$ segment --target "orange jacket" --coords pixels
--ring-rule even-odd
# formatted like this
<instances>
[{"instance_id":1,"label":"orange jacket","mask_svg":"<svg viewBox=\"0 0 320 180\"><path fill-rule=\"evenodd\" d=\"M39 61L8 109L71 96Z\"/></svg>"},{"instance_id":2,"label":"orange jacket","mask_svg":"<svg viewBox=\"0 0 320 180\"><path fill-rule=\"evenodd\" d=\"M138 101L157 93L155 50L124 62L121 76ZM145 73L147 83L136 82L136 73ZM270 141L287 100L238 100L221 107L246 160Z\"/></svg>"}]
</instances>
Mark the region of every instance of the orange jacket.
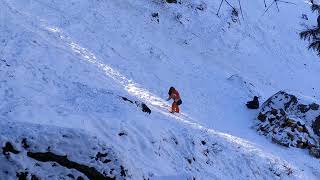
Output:
<instances>
[{"instance_id":1,"label":"orange jacket","mask_svg":"<svg viewBox=\"0 0 320 180\"><path fill-rule=\"evenodd\" d=\"M180 100L181 99L179 93L176 89L174 89L170 96L170 98L171 98L176 102Z\"/></svg>"}]
</instances>

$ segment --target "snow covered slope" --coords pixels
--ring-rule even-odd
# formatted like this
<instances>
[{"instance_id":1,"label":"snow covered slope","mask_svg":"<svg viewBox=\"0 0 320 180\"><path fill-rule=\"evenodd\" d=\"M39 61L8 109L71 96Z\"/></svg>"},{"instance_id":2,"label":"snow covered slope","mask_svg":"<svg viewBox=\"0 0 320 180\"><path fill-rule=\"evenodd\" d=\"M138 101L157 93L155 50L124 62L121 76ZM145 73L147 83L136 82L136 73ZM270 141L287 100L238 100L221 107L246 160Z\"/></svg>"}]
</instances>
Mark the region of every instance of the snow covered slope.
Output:
<instances>
[{"instance_id":1,"label":"snow covered slope","mask_svg":"<svg viewBox=\"0 0 320 180\"><path fill-rule=\"evenodd\" d=\"M125 178L138 179L167 179L171 178L182 179L195 177L197 179L317 179L320 175L320 162L299 150L287 150L270 143L250 129L257 112L244 109L244 103L254 95L259 95L264 99L281 89L292 89L320 99L318 77L320 64L316 55L306 49L306 43L299 39L298 34L305 26L315 24L315 16L311 14L308 4L301 0L294 0L295 5L279 3L280 13L274 5L262 16L265 9L263 1L242 2L243 18L230 17L232 9L224 3L219 15L215 15L219 7L219 1L199 0L182 0L180 4L167 4L160 0L125 0L121 1L101 0L44 1L34 0L0 0L0 46L1 74L0 91L1 95L0 112L3 123L0 129L8 129L6 122L15 123L17 129L29 126L56 132L56 128L66 131L83 131L84 144L78 146L86 156L95 156L96 152L86 151L84 143L92 136L96 136L116 153L122 165L128 170ZM169 114L167 110L169 104L165 100L169 86L176 86L183 98L182 114L177 116ZM3 147L8 140L18 149L22 138L42 135L41 131L6 131L0 135ZM151 115L145 114L130 104L121 100L118 96L124 96L145 102L152 110ZM25 156L19 154L11 157L20 163L19 169L29 168L34 172L39 171L30 168L30 164L36 161L21 161ZM60 151L57 145L54 151L66 155L74 153L66 150ZM5 167L8 162L1 158L1 167ZM34 151L43 151L42 147L32 147ZM238 1L230 1L234 7L238 7ZM301 19L302 14L306 14L310 20ZM91 164L84 157L82 163ZM41 125L35 127L28 123ZM42 140L34 140L41 144ZM70 142L69 146L75 146Z\"/></svg>"}]
</instances>

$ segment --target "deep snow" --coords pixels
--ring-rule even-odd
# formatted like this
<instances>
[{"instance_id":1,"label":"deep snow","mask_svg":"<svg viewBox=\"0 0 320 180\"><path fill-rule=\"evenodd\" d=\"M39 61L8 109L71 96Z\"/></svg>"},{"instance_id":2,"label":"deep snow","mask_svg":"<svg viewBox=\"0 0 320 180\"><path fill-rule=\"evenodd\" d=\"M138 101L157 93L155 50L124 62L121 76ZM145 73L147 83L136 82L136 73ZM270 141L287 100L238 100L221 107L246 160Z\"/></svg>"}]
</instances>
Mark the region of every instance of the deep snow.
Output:
<instances>
[{"instance_id":1,"label":"deep snow","mask_svg":"<svg viewBox=\"0 0 320 180\"><path fill-rule=\"evenodd\" d=\"M316 17L311 12L307 3L301 0L294 0L295 5L279 3L280 13L274 5L263 17L264 4L262 0L254 2L242 1L244 19L240 18L240 23L233 22L231 18L231 9L224 3L218 18L216 14L220 1L210 1L184 0L182 4L164 4L161 0L147 1L132 0L114 1L78 1L0 0L0 18L1 102L0 106L1 120L21 124L28 123L80 130L97 137L113 148L129 170L132 179L139 179L143 176L164 179L173 178L182 179L194 176L200 179L317 179L320 175L320 165L318 160L297 149L285 149L271 143L258 135L251 127L258 111L248 111L243 104L255 95L259 95L263 99L282 89L291 89L319 99L318 75L320 71L320 64L317 56L306 48L306 42L300 40L298 34L306 26L315 24ZM175 116L167 112L168 103L164 100L167 96L167 88L174 85L179 90L183 100L182 115ZM151 115L144 114L134 107L120 100L116 95L122 95L141 100L148 104L153 111ZM17 134L14 130L12 135L2 134L1 141ZM201 3L206 3L204 11L195 8ZM159 22L150 15L159 12ZM120 138L117 133L125 131L128 135ZM204 139L210 144L205 147L199 142ZM206 148L211 150L209 157L203 154ZM293 170L293 174L288 176L286 166ZM187 159L194 157L196 163L189 163ZM306 14L310 20L301 19L302 14ZM237 8L237 1L230 1Z\"/></svg>"}]
</instances>

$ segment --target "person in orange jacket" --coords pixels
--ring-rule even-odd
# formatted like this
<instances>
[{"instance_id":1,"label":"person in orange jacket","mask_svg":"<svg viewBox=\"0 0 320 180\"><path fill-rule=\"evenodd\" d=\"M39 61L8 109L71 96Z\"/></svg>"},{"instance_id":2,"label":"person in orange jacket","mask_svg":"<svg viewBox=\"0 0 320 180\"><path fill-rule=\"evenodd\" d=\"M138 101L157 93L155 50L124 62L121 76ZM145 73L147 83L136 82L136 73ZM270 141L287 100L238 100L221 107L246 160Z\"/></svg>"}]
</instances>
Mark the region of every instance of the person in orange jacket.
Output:
<instances>
[{"instance_id":1,"label":"person in orange jacket","mask_svg":"<svg viewBox=\"0 0 320 180\"><path fill-rule=\"evenodd\" d=\"M170 87L168 94L169 96L167 100L168 102L171 99L173 99L172 107L170 112L172 113L177 112L175 113L179 113L180 109L179 110L179 105L183 104L182 103L182 101L178 91L173 87Z\"/></svg>"}]
</instances>

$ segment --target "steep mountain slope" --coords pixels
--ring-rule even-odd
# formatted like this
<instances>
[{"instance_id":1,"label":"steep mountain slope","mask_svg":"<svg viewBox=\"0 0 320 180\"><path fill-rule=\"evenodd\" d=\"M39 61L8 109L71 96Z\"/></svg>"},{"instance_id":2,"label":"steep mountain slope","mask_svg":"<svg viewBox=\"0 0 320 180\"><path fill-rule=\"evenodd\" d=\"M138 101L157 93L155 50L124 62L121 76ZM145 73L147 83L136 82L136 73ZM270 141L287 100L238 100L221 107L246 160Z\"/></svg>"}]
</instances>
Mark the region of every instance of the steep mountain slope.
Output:
<instances>
[{"instance_id":1,"label":"steep mountain slope","mask_svg":"<svg viewBox=\"0 0 320 180\"><path fill-rule=\"evenodd\" d=\"M40 124L44 128L55 126L72 131L81 130L88 134L84 139L96 136L115 152L123 165L128 169L129 178L135 179L148 178L168 178L229 179L318 179L320 170L319 161L298 150L286 150L270 143L250 129L257 112L251 112L244 108L243 103L254 95L260 95L264 99L280 89L293 89L319 99L319 88L317 75L320 71L320 65L316 55L307 50L305 42L299 39L298 32L303 29L303 24L312 25L315 18L310 12L309 7L304 1L295 1L295 5L279 3L280 13L274 5L263 17L264 6L263 2L242 2L243 18L234 17L238 22L232 20L230 7L224 3L218 17L215 15L221 2L186 0L179 4L166 4L159 0L137 1L132 0L118 1L49 1L1 0L0 10L1 107L0 105L1 119L18 124L16 128L30 125L24 123ZM167 95L166 90L172 85L177 87L183 98L182 115L172 115L167 112L168 105L164 100ZM23 136L41 136L33 131L22 133L14 131L0 135L2 144L9 140L13 143L20 142ZM147 103L152 111L151 115L144 114L129 103L123 101L117 96L124 96ZM309 21L300 18L302 14L308 14ZM18 169L24 169L26 165L18 159L21 164ZM96 152L87 152L86 156L94 156ZM238 7L237 1L232 2L233 6ZM73 152L60 151L62 155ZM2 159L0 164L7 164L6 160ZM0 128L8 128L5 122ZM85 152L85 146L78 147ZM41 152L41 147L33 149Z\"/></svg>"}]
</instances>

